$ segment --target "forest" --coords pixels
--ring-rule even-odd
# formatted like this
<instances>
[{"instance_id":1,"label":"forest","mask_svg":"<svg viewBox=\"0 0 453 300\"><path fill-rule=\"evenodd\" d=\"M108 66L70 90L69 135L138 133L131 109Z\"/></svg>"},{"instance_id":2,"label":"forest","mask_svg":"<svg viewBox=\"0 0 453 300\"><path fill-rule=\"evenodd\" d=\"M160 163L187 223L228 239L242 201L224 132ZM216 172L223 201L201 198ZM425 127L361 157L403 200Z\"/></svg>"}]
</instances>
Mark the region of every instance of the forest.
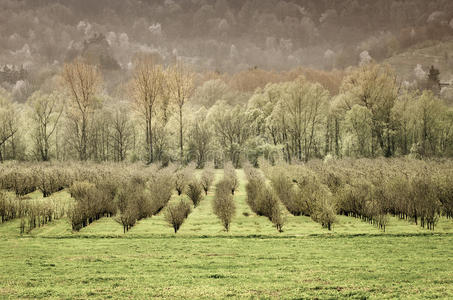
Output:
<instances>
[{"instance_id":1,"label":"forest","mask_svg":"<svg viewBox=\"0 0 453 300\"><path fill-rule=\"evenodd\" d=\"M48 92L41 90L34 92L23 104L13 102L9 93L3 89L0 98L0 160L37 161L57 160L154 162L178 162L184 164L195 162L199 169L212 160L218 168L230 160L236 168L249 161L256 166L259 156L272 161L283 160L287 162L334 157L372 158L377 157L411 157L415 158L448 157L453 156L453 109L439 95L440 86L439 71L432 68L412 86L402 84L390 67L370 61L348 71L341 72L309 71L301 69L278 73L256 69L248 70L232 76L209 74L210 79L198 84L202 76L180 61L166 67L157 63L154 54L139 54L130 80L123 85L118 98L103 93L102 74L97 67L80 60L65 64L55 80L56 89Z\"/></svg>"}]
</instances>

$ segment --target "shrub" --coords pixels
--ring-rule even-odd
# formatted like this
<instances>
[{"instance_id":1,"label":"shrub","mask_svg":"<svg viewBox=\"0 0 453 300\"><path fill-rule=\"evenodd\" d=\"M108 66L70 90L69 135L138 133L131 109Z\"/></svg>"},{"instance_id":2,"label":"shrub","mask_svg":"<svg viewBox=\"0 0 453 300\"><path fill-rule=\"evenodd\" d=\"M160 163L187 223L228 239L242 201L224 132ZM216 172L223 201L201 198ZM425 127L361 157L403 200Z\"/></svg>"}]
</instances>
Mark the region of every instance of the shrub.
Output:
<instances>
[{"instance_id":1,"label":"shrub","mask_svg":"<svg viewBox=\"0 0 453 300\"><path fill-rule=\"evenodd\" d=\"M442 205L442 210L444 215L448 218L453 218L453 171L445 171L438 175L436 179L437 183L436 191L437 189L437 196L440 201Z\"/></svg>"},{"instance_id":2,"label":"shrub","mask_svg":"<svg viewBox=\"0 0 453 300\"><path fill-rule=\"evenodd\" d=\"M267 171L272 187L278 196L281 201L290 213L295 216L305 215L308 216L310 215L310 201L305 198L305 194L300 185L296 185L293 176L294 168L292 168L288 165L285 164L274 167L268 169Z\"/></svg>"},{"instance_id":3,"label":"shrub","mask_svg":"<svg viewBox=\"0 0 453 300\"><path fill-rule=\"evenodd\" d=\"M116 204L120 214L116 217L116 221L122 225L124 234L126 232L135 225L136 221L153 215L154 211L150 194L146 189L146 186L143 178L136 174L126 182L118 191L116 197Z\"/></svg>"},{"instance_id":4,"label":"shrub","mask_svg":"<svg viewBox=\"0 0 453 300\"><path fill-rule=\"evenodd\" d=\"M127 196L132 205L136 207L135 208L138 221L139 220L149 217L157 213L161 208L159 204L154 202L152 197L150 191L146 189L147 185L145 181L142 177L138 176L134 176L128 181L130 182L126 185L126 189L128 194Z\"/></svg>"},{"instance_id":5,"label":"shrub","mask_svg":"<svg viewBox=\"0 0 453 300\"><path fill-rule=\"evenodd\" d=\"M257 160L261 169L255 169L249 164L243 165L248 181L246 188L248 205L254 213L268 217L276 227L281 229L283 217L279 200L293 216L306 215L328 228L335 219L335 212L359 218L385 231L390 213L400 218L413 221L418 225L433 230L441 214L450 219L453 215L453 162L447 159L419 160L401 158L397 159L341 159L311 160L304 164L289 165L281 162L274 166L262 159ZM200 201L203 191L207 194L214 180L214 172L211 165L203 170L199 181L195 180L192 166L177 169L174 165L164 168L155 164L146 166L140 164L128 165L88 163L25 163L7 162L0 165L0 214L3 222L20 217L20 227L23 232L65 215L69 217L75 231L101 217L114 215L119 212L118 218L127 232L139 220L156 214L166 207L178 182L178 194L186 193L196 207ZM24 195L39 189L46 198L67 186L75 200L70 205L53 198L39 203L26 199ZM232 195L240 184L234 167L230 163L225 165L223 189ZM218 194L220 198L226 198L226 203L233 198ZM121 204L120 197L125 204Z\"/></svg>"},{"instance_id":6,"label":"shrub","mask_svg":"<svg viewBox=\"0 0 453 300\"><path fill-rule=\"evenodd\" d=\"M178 194L178 196L184 193L189 183L192 179L195 171L195 167L192 165L190 165L186 167L181 167L176 171L174 176L175 180L175 187Z\"/></svg>"},{"instance_id":7,"label":"shrub","mask_svg":"<svg viewBox=\"0 0 453 300\"><path fill-rule=\"evenodd\" d=\"M305 166L295 165L281 164L273 167L267 166L266 172L271 182L272 190L265 187L260 189L267 193L260 209L262 214L268 216L272 222L272 212L275 216L276 220L282 219L282 214L278 212L279 206L277 201L272 198L279 198L290 213L296 216L304 215L309 216L316 222L331 230L331 226L335 221L336 210L333 204L333 198L327 186L320 181L316 173ZM278 230L281 225L278 225L274 222ZM261 186L265 186L263 182Z\"/></svg>"},{"instance_id":8,"label":"shrub","mask_svg":"<svg viewBox=\"0 0 453 300\"><path fill-rule=\"evenodd\" d=\"M415 219L417 224L417 218L421 219L420 220L420 225L423 227L427 226L427 229L434 230L435 225L438 220L440 212L441 204L437 196L434 184L432 181L431 177L424 174L419 174L413 178L411 182L412 192L412 198L414 202Z\"/></svg>"},{"instance_id":9,"label":"shrub","mask_svg":"<svg viewBox=\"0 0 453 300\"><path fill-rule=\"evenodd\" d=\"M63 189L67 186L67 176L62 169L63 168L58 167L44 166L40 166L34 169L34 175L36 179L36 184L38 189L42 192L44 197L47 197L54 193L59 191Z\"/></svg>"},{"instance_id":10,"label":"shrub","mask_svg":"<svg viewBox=\"0 0 453 300\"><path fill-rule=\"evenodd\" d=\"M134 226L138 218L137 211L129 202L126 206L115 219L115 220L123 226L123 233L126 233L131 228Z\"/></svg>"},{"instance_id":11,"label":"shrub","mask_svg":"<svg viewBox=\"0 0 453 300\"><path fill-rule=\"evenodd\" d=\"M54 219L55 214L54 207L48 199L47 201L30 201L25 205L27 206L26 211L26 216L28 227L28 232L37 227L42 226L50 222ZM26 223L22 221L20 226L21 234L25 232Z\"/></svg>"},{"instance_id":12,"label":"shrub","mask_svg":"<svg viewBox=\"0 0 453 300\"><path fill-rule=\"evenodd\" d=\"M33 173L30 168L22 165L18 165L16 166L12 166L6 170L2 177L2 189L4 189L15 192L15 194L19 196L23 196L36 190L36 185L35 176L33 176Z\"/></svg>"},{"instance_id":13,"label":"shrub","mask_svg":"<svg viewBox=\"0 0 453 300\"><path fill-rule=\"evenodd\" d=\"M283 227L285 220L281 211L278 197L275 193L271 187L265 186L260 195L259 200L260 210L263 214L265 216L271 221L279 232L283 232Z\"/></svg>"},{"instance_id":14,"label":"shrub","mask_svg":"<svg viewBox=\"0 0 453 300\"><path fill-rule=\"evenodd\" d=\"M248 181L246 185L246 195L247 193L246 201L249 206L254 213L260 215L259 203L260 193L263 190L265 183L264 179L257 169L253 169L245 168L244 170Z\"/></svg>"},{"instance_id":15,"label":"shrub","mask_svg":"<svg viewBox=\"0 0 453 300\"><path fill-rule=\"evenodd\" d=\"M73 198L80 201L95 188L95 184L85 181L77 181L73 183L69 189L69 192L72 198Z\"/></svg>"},{"instance_id":16,"label":"shrub","mask_svg":"<svg viewBox=\"0 0 453 300\"><path fill-rule=\"evenodd\" d=\"M165 211L165 218L168 223L173 227L175 233L175 235L183 223L190 213L191 212L191 208L189 204L185 201L181 199L178 203L173 203L169 204Z\"/></svg>"},{"instance_id":17,"label":"shrub","mask_svg":"<svg viewBox=\"0 0 453 300\"><path fill-rule=\"evenodd\" d=\"M70 209L68 215L71 221L72 227L73 230L77 231L91 223L94 219L97 212L96 205L98 191L93 183L86 182L76 182L70 187L69 191L72 197L76 200Z\"/></svg>"},{"instance_id":18,"label":"shrub","mask_svg":"<svg viewBox=\"0 0 453 300\"><path fill-rule=\"evenodd\" d=\"M188 185L188 187L186 191L186 194L192 202L195 208L197 207L203 198L203 189L201 184L197 179L193 179Z\"/></svg>"},{"instance_id":19,"label":"shrub","mask_svg":"<svg viewBox=\"0 0 453 300\"><path fill-rule=\"evenodd\" d=\"M319 180L315 173L307 168L302 166L297 166L294 171L294 174L292 175L293 181L296 185L296 197L292 198L293 202L292 205L297 208L300 213L304 215L310 216L312 213L317 200L318 194L320 190L324 191L324 186Z\"/></svg>"},{"instance_id":20,"label":"shrub","mask_svg":"<svg viewBox=\"0 0 453 300\"><path fill-rule=\"evenodd\" d=\"M366 202L371 201L372 197L372 192L373 186L369 182L362 179L356 179L353 183L349 184L345 184L338 193L338 198L337 202L339 206L340 213L341 213L347 216L351 216L359 218L364 214L364 208Z\"/></svg>"},{"instance_id":21,"label":"shrub","mask_svg":"<svg viewBox=\"0 0 453 300\"><path fill-rule=\"evenodd\" d=\"M69 207L68 212L68 217L71 222L71 226L73 231L78 231L87 225L86 222L86 216L84 213L82 205L78 202L75 202Z\"/></svg>"},{"instance_id":22,"label":"shrub","mask_svg":"<svg viewBox=\"0 0 453 300\"><path fill-rule=\"evenodd\" d=\"M339 213L359 218L376 226L380 229L385 231L389 220L388 213L392 213L402 218L413 218L416 214L411 188L410 179L411 175L408 173L402 173L401 170L410 171L411 168L402 160L394 161L382 160L378 159L374 160L353 160L335 161L337 165L331 164L329 170L323 172L324 180L322 181L327 183L335 198Z\"/></svg>"},{"instance_id":23,"label":"shrub","mask_svg":"<svg viewBox=\"0 0 453 300\"><path fill-rule=\"evenodd\" d=\"M58 199L51 197L50 196L49 201L53 207L54 215L54 219L59 219L63 218L66 214L68 206L68 201L63 201L60 199Z\"/></svg>"},{"instance_id":24,"label":"shrub","mask_svg":"<svg viewBox=\"0 0 453 300\"><path fill-rule=\"evenodd\" d=\"M258 215L267 217L272 222L279 232L283 232L283 226L285 221L280 208L279 198L273 189L266 184L265 179L260 172L260 171L250 166L245 166L244 169L248 182L246 185L246 190L247 196L246 200L252 211Z\"/></svg>"},{"instance_id":25,"label":"shrub","mask_svg":"<svg viewBox=\"0 0 453 300\"><path fill-rule=\"evenodd\" d=\"M216 189L215 196L213 199L213 211L216 216L220 219L225 229L228 233L230 226L230 224L235 213L235 209L236 209L232 194L231 193L231 183L227 180L223 179L218 183L216 185Z\"/></svg>"},{"instance_id":26,"label":"shrub","mask_svg":"<svg viewBox=\"0 0 453 300\"><path fill-rule=\"evenodd\" d=\"M167 204L170 201L174 186L168 182L172 182L174 178L171 170L161 169L160 171L154 170L154 173L149 174L150 177L148 182L145 182L144 176L136 173L117 191L116 202L118 209L120 212L116 219L118 223L122 224L124 233L126 232L135 225L136 221L139 220L150 217L160 212Z\"/></svg>"},{"instance_id":27,"label":"shrub","mask_svg":"<svg viewBox=\"0 0 453 300\"><path fill-rule=\"evenodd\" d=\"M158 213L162 208L163 207L159 207L154 203L153 203L151 195L149 191L143 188L144 189L139 189L130 194L130 198L131 197L133 201L133 205L135 205L135 208L137 212L137 220L139 220L147 218L152 216Z\"/></svg>"},{"instance_id":28,"label":"shrub","mask_svg":"<svg viewBox=\"0 0 453 300\"><path fill-rule=\"evenodd\" d=\"M412 217L412 211L409 207L409 204L413 202L411 198L412 191L411 190L410 182L407 176L400 174L392 177L392 179L387 182L385 186L386 190L387 196L390 202L389 212L401 219L407 219L408 217Z\"/></svg>"},{"instance_id":29,"label":"shrub","mask_svg":"<svg viewBox=\"0 0 453 300\"><path fill-rule=\"evenodd\" d=\"M72 197L77 201L70 209L69 214L73 229L77 231L104 216L112 216L115 212L113 203L114 199L109 198L109 194L104 192L98 188L95 184L84 181L82 182L74 182L69 191Z\"/></svg>"},{"instance_id":30,"label":"shrub","mask_svg":"<svg viewBox=\"0 0 453 300\"><path fill-rule=\"evenodd\" d=\"M269 161L264 158L265 157L262 157L258 158L258 166L261 171L262 171L265 176L265 177L270 178L270 172L272 168L272 167ZM252 166L250 165L249 165L250 167Z\"/></svg>"},{"instance_id":31,"label":"shrub","mask_svg":"<svg viewBox=\"0 0 453 300\"><path fill-rule=\"evenodd\" d=\"M15 195L8 192L0 190L0 209L1 221L2 223L11 220L15 219L16 217L20 217L20 212L18 202L19 201Z\"/></svg>"},{"instance_id":32,"label":"shrub","mask_svg":"<svg viewBox=\"0 0 453 300\"><path fill-rule=\"evenodd\" d=\"M235 169L232 163L230 162L226 163L225 162L224 171L224 179L228 184L231 194L234 195L235 191L238 189L239 185L239 180Z\"/></svg>"},{"instance_id":33,"label":"shrub","mask_svg":"<svg viewBox=\"0 0 453 300\"><path fill-rule=\"evenodd\" d=\"M206 196L208 192L214 181L215 175L212 165L207 165L203 170L201 175L201 179L200 181Z\"/></svg>"},{"instance_id":34,"label":"shrub","mask_svg":"<svg viewBox=\"0 0 453 300\"><path fill-rule=\"evenodd\" d=\"M173 193L173 185L169 183L173 182L174 178L171 170L167 169L162 169L151 176L147 186L150 192L151 202L152 207L151 208L153 216L158 213L167 205L171 198Z\"/></svg>"},{"instance_id":35,"label":"shrub","mask_svg":"<svg viewBox=\"0 0 453 300\"><path fill-rule=\"evenodd\" d=\"M98 190L99 194L98 198L99 204L103 209L105 215L110 216L116 215L117 208L114 200L119 190L119 186L124 185L123 181L119 178L113 174L110 174L98 179L95 185Z\"/></svg>"},{"instance_id":36,"label":"shrub","mask_svg":"<svg viewBox=\"0 0 453 300\"><path fill-rule=\"evenodd\" d=\"M336 222L336 210L333 204L333 199L327 187L321 187L319 191L317 191L316 196L316 201L312 212L310 216L314 221L321 224L325 228L331 230L332 224Z\"/></svg>"}]
</instances>

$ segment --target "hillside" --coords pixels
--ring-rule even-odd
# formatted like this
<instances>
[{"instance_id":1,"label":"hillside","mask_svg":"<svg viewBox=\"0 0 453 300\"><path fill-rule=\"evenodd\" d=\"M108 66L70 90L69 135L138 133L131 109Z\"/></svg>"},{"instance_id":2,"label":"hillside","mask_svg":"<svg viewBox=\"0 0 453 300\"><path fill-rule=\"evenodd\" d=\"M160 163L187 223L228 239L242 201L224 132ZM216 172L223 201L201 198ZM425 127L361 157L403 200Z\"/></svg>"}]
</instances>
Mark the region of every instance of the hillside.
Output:
<instances>
[{"instance_id":1,"label":"hillside","mask_svg":"<svg viewBox=\"0 0 453 300\"><path fill-rule=\"evenodd\" d=\"M439 69L441 82L445 83L453 81L453 39L449 39L449 40L441 42L428 41L414 46L403 52L397 54L385 60L384 63L390 64L401 78L411 81L415 79L415 69L419 63L426 72L431 65Z\"/></svg>"}]
</instances>

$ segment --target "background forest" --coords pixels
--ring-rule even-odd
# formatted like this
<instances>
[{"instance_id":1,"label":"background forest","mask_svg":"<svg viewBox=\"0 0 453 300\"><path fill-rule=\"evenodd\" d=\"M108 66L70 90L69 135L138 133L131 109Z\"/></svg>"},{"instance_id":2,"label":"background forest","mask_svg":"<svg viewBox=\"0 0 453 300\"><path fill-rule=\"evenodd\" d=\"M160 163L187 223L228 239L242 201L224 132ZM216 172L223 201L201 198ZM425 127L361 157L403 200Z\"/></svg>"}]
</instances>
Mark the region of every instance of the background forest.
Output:
<instances>
[{"instance_id":1,"label":"background forest","mask_svg":"<svg viewBox=\"0 0 453 300\"><path fill-rule=\"evenodd\" d=\"M195 162L199 168L211 160L218 166L229 160L237 167L247 160L255 164L260 155L272 160L283 159L289 162L314 158L399 156L426 157L453 155L453 94L451 86L453 58L453 4L449 1L341 1L171 1L20 1L4 0L0 5L0 87L0 160L59 160Z\"/></svg>"}]
</instances>

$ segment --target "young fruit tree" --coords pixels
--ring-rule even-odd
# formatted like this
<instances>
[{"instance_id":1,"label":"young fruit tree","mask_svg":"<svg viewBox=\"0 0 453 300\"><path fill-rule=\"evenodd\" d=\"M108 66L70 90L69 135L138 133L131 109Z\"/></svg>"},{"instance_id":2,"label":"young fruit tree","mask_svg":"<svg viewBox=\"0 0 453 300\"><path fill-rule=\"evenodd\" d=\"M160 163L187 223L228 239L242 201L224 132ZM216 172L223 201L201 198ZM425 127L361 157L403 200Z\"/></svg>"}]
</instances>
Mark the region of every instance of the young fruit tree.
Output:
<instances>
[{"instance_id":1,"label":"young fruit tree","mask_svg":"<svg viewBox=\"0 0 453 300\"><path fill-rule=\"evenodd\" d=\"M203 189L201 184L198 179L193 179L188 185L187 187L186 194L193 203L195 209L197 207L203 198Z\"/></svg>"},{"instance_id":2,"label":"young fruit tree","mask_svg":"<svg viewBox=\"0 0 453 300\"><path fill-rule=\"evenodd\" d=\"M176 190L178 194L178 196L182 195L186 190L190 181L192 180L195 169L194 165L190 165L186 167L182 167L182 166L178 169L176 171L174 175L175 185Z\"/></svg>"},{"instance_id":3,"label":"young fruit tree","mask_svg":"<svg viewBox=\"0 0 453 300\"><path fill-rule=\"evenodd\" d=\"M179 203L170 203L165 211L165 220L173 227L175 235L188 216L190 214L191 210L190 204L185 201L181 199Z\"/></svg>"},{"instance_id":4,"label":"young fruit tree","mask_svg":"<svg viewBox=\"0 0 453 300\"><path fill-rule=\"evenodd\" d=\"M230 224L235 213L236 206L231 193L231 186L229 180L224 179L216 184L216 189L215 196L213 199L212 205L214 214L220 219L225 229L228 233L230 226Z\"/></svg>"},{"instance_id":5,"label":"young fruit tree","mask_svg":"<svg viewBox=\"0 0 453 300\"><path fill-rule=\"evenodd\" d=\"M207 165L203 170L201 175L201 179L200 182L205 193L206 196L208 192L213 183L215 176L214 170L212 166L213 165Z\"/></svg>"},{"instance_id":6,"label":"young fruit tree","mask_svg":"<svg viewBox=\"0 0 453 300\"><path fill-rule=\"evenodd\" d=\"M239 185L239 179L237 175L236 171L232 163L230 162L229 162L225 164L224 171L224 180L226 180L228 184L231 194L234 195L235 191L238 189Z\"/></svg>"}]
</instances>

